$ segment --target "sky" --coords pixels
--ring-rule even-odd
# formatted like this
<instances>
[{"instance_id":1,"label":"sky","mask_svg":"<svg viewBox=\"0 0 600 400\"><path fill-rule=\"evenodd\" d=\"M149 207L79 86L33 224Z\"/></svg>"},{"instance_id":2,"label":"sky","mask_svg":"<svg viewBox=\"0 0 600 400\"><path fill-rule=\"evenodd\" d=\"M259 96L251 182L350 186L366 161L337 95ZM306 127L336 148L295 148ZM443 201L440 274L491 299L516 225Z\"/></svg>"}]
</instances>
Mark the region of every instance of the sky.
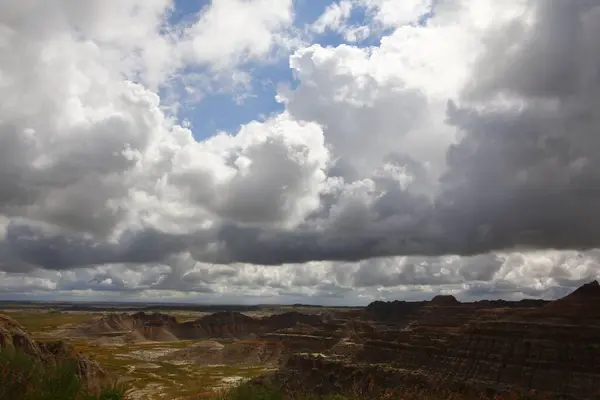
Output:
<instances>
[{"instance_id":1,"label":"sky","mask_svg":"<svg viewBox=\"0 0 600 400\"><path fill-rule=\"evenodd\" d=\"M464 301L483 299L557 298L600 274L600 49L600 3L590 0L121 0L26 0L0 2L0 217L0 299L230 303L298 303L358 306L376 300L420 300L449 293Z\"/></svg>"}]
</instances>

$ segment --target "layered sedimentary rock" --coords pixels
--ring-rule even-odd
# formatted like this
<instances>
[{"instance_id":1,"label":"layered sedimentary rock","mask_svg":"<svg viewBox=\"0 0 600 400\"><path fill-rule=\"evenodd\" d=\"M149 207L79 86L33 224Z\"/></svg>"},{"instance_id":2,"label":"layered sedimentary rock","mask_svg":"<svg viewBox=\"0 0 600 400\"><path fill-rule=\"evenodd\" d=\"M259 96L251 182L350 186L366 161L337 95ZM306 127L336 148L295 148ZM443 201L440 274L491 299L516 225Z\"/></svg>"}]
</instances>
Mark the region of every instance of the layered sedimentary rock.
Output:
<instances>
[{"instance_id":1,"label":"layered sedimentary rock","mask_svg":"<svg viewBox=\"0 0 600 400\"><path fill-rule=\"evenodd\" d=\"M372 330L354 332L356 339L338 343L323 355L301 354L293 356L279 373L281 381L290 382L289 375L320 392L339 391L341 387L374 385L380 390L414 386L440 392L460 393L465 396L486 394L490 396L500 393L521 393L533 390L553 398L600 399L600 286L596 281L583 286L565 298L552 302L534 301L461 303L450 297L437 298L430 302L376 302L367 307L364 318L371 319Z\"/></svg>"},{"instance_id":2,"label":"layered sedimentary rock","mask_svg":"<svg viewBox=\"0 0 600 400\"><path fill-rule=\"evenodd\" d=\"M219 312L195 320L182 323L172 326L171 330L176 337L180 339L222 338L231 338L247 336L255 332L260 328L260 321L237 312Z\"/></svg>"},{"instance_id":3,"label":"layered sedimentary rock","mask_svg":"<svg viewBox=\"0 0 600 400\"><path fill-rule=\"evenodd\" d=\"M379 301L375 301L368 305L365 311L365 318L376 321L387 322L393 322L397 324L406 323L410 322L415 313L423 306L427 304L427 302L418 302L396 301L389 302Z\"/></svg>"},{"instance_id":4,"label":"layered sedimentary rock","mask_svg":"<svg viewBox=\"0 0 600 400\"><path fill-rule=\"evenodd\" d=\"M215 338L229 339L234 338L242 338L291 329L302 329L309 333L315 330L323 330L324 324L320 316L303 314L296 312L292 312L274 315L262 318L253 318L237 312L227 312L223 311L207 315L192 321L178 322L175 317L160 313L152 314L139 313L131 314L109 314L98 319L83 323L73 329L68 335L72 337L86 337L124 335L129 341L159 341L192 340Z\"/></svg>"}]
</instances>

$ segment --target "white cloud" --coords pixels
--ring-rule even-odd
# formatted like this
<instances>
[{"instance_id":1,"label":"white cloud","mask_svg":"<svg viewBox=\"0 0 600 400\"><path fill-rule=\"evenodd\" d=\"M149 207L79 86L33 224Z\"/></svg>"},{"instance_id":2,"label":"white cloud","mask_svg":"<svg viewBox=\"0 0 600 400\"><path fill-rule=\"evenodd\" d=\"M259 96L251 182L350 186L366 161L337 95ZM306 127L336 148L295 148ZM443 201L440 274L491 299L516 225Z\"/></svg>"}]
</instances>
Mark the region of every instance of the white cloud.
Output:
<instances>
[{"instance_id":1,"label":"white cloud","mask_svg":"<svg viewBox=\"0 0 600 400\"><path fill-rule=\"evenodd\" d=\"M215 217L250 223L264 223L290 227L296 225L318 206L320 189L326 177L324 171L329 161L329 153L324 143L321 128L313 123L304 123L291 120L285 114L263 122L253 122L245 126L234 136L221 133L203 142L187 144L172 155L170 170L163 191L175 204L176 212L181 212L187 207L193 207Z\"/></svg>"},{"instance_id":2,"label":"white cloud","mask_svg":"<svg viewBox=\"0 0 600 400\"><path fill-rule=\"evenodd\" d=\"M234 207L231 201L207 192L203 185L214 185L234 197L247 181L236 177L238 171L231 157L258 157L245 173L247 177L270 170L255 170L265 159L260 153L267 145L274 149L281 143L280 158L271 161L298 163L297 168L315 168L313 175L304 177L298 169L299 185L314 185L310 179L322 180L320 172L328 158L317 126L286 121L284 116L269 124L254 123L245 128L235 137L221 135L202 143L195 142L189 130L175 124L161 112L159 97L143 86L125 81L133 72L119 55L127 55L142 43L162 36L156 31L169 3L145 2L141 5L130 1L125 8L105 7L106 2L90 3L86 7L70 2L59 2L62 8L53 9L49 19L36 23L25 17L18 27L19 18L11 19L7 35L19 35L20 43L8 39L6 51L15 55L1 63L3 90L7 100L0 108L5 153L2 159L7 199L2 205L6 213L56 224L73 230L106 235L120 225L151 224L161 206L179 207L178 214L196 204L195 213L202 215L198 223L203 223L211 212L219 213L218 208ZM274 46L271 27L276 28L291 18L290 4L262 2L243 3L235 12L243 19L268 12L260 26L237 35L220 35L236 42L217 44L216 49L232 56L245 48L252 48L253 57L259 57ZM230 20L218 17L234 3L219 3L207 11L193 29L205 23L211 26L194 34L228 29ZM297 203L293 192L282 206L299 218L313 206L301 200L316 196L317 186L307 191L302 187ZM187 184L169 191L172 182L183 182L189 176L192 191L200 189L201 193L185 195ZM43 2L30 2L29 15L36 19L43 10ZM222 65L226 60L220 57L204 59L215 67L230 68L238 64ZM214 45L214 39L197 37L197 46ZM45 26L53 35L30 36ZM152 213L137 209L152 207L152 199L159 201ZM7 5L7 9L20 17L25 10L16 10ZM237 186L223 186L237 179ZM78 34L74 33L81 25L86 28ZM275 219L280 211L272 207ZM308 150L305 161L302 145ZM185 204L177 204L183 195ZM301 203L305 211L295 209ZM154 66L140 61L146 68ZM135 40L125 39L130 33ZM267 150L268 157L277 155Z\"/></svg>"},{"instance_id":3,"label":"white cloud","mask_svg":"<svg viewBox=\"0 0 600 400\"><path fill-rule=\"evenodd\" d=\"M42 299L51 296L84 296L88 299L109 298L117 295L126 300L161 300L166 297L176 301L244 302L249 303L272 302L301 302L327 304L364 304L377 299L402 299L423 300L439 293L452 294L464 301L482 299L515 299L537 297L551 299L574 289L577 285L595 278L600 274L597 251L583 253L551 251L544 252L498 254L463 258L451 256L438 258L418 257L403 257L367 260L355 263L315 262L277 266L263 266L246 264L216 265L196 262L187 254L169 260L169 265L110 265L66 271L54 271L36 270L25 276L0 272L0 296L12 293L31 292Z\"/></svg>"},{"instance_id":4,"label":"white cloud","mask_svg":"<svg viewBox=\"0 0 600 400\"><path fill-rule=\"evenodd\" d=\"M342 1L334 3L328 6L318 19L312 24L311 29L318 34L322 34L329 30L336 32L338 32L346 28L347 21L350 17L354 4L349 0L342 0Z\"/></svg>"},{"instance_id":5,"label":"white cloud","mask_svg":"<svg viewBox=\"0 0 600 400\"><path fill-rule=\"evenodd\" d=\"M201 11L198 21L183 31L184 40L181 44L184 60L201 65L208 65L215 70L229 69L249 60L260 60L268 56L279 45L287 46L292 44L288 33L294 18L292 0L253 0L249 1L235 0L222 0L212 3Z\"/></svg>"},{"instance_id":6,"label":"white cloud","mask_svg":"<svg viewBox=\"0 0 600 400\"><path fill-rule=\"evenodd\" d=\"M0 270L4 270L0 290L73 293L129 293L130 297L189 291L201 296L223 296L235 290L248 296L356 300L385 295L423 296L424 292L453 291L467 298L489 294L546 295L552 286L566 286L598 275L597 252L487 253L521 244L521 229L534 227L543 233L531 240L537 247L595 247L597 219L591 209L597 197L577 194L596 181L595 131L598 125L596 69L600 62L594 40L598 32L600 11L580 2L557 9L539 0L483 1L430 1L355 0L331 4L312 26L313 33L338 32L353 42L389 29L377 47L302 45L295 34L292 0L225 0L211 3L185 26L169 26L167 20L172 4L165 0L129 0L117 7L105 1L28 1L0 4L0 51L11 56L0 58L0 233ZM279 51L293 51L288 63L298 83L277 93L286 110L261 122L248 122L236 133L220 132L199 142L190 127L164 111L166 89L176 96L179 82L202 102L207 92L251 87L252 77L245 64L271 62ZM559 185L564 197L551 205L550 196L534 197L535 182ZM478 256L362 258L421 253L453 253L486 253ZM362 7L370 17L362 24L350 23L353 10ZM537 69L540 57L550 62L551 68ZM541 204L534 214L523 210L530 204ZM414 23L432 10L425 26ZM208 261L233 262L228 267Z\"/></svg>"},{"instance_id":7,"label":"white cloud","mask_svg":"<svg viewBox=\"0 0 600 400\"><path fill-rule=\"evenodd\" d=\"M331 3L316 21L310 27L313 32L320 34L330 31L337 33L343 36L347 42L358 42L366 39L371 35L379 33L383 30L400 26L420 23L421 18L431 13L433 7L432 0L342 0ZM352 15L360 12L364 13L366 20L359 23L352 21Z\"/></svg>"},{"instance_id":8,"label":"white cloud","mask_svg":"<svg viewBox=\"0 0 600 400\"><path fill-rule=\"evenodd\" d=\"M357 0L358 5L365 7L367 11L374 14L374 20L382 24L387 27L395 27L416 22L424 15L429 13L433 6L433 0L407 0L403 1L395 0Z\"/></svg>"}]
</instances>

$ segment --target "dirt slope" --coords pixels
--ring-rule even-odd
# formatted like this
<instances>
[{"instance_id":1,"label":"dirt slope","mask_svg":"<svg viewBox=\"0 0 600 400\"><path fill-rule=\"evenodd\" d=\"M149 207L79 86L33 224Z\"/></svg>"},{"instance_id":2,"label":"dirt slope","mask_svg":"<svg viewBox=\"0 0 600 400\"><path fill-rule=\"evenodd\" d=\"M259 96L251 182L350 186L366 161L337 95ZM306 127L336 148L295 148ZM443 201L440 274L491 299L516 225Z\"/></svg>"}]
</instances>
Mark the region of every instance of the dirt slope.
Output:
<instances>
[{"instance_id":1,"label":"dirt slope","mask_svg":"<svg viewBox=\"0 0 600 400\"><path fill-rule=\"evenodd\" d=\"M240 313L223 311L204 316L192 321L178 322L175 317L160 313L150 314L141 313L129 314L125 313L115 314L108 314L100 318L82 323L66 334L70 337L93 338L111 336L122 336L127 342L156 341L196 340L214 338L232 339L237 338L244 338L287 329L293 329L298 326L321 328L324 324L320 316L310 315L294 312L273 315L262 318L253 318Z\"/></svg>"}]
</instances>

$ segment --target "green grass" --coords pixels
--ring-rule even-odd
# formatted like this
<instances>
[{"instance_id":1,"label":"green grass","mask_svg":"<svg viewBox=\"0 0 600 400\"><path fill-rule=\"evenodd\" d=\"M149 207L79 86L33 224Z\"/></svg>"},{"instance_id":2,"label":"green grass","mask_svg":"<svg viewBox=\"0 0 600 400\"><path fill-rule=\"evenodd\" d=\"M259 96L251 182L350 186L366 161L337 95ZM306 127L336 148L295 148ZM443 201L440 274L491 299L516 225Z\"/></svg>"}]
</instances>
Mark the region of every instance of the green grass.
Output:
<instances>
[{"instance_id":1,"label":"green grass","mask_svg":"<svg viewBox=\"0 0 600 400\"><path fill-rule=\"evenodd\" d=\"M140 398L149 399L156 399L163 395L170 399L183 398L203 392L209 392L223 385L223 378L237 376L248 379L261 375L265 372L264 366L246 367L232 365L224 366L208 366L197 364L180 365L161 359L144 359L133 353L143 350L151 351L163 348L178 350L191 346L198 341L184 341L153 343L127 343L121 346L92 345L93 340L67 338L66 341L73 346L75 350L98 362L110 376L127 383L131 395L153 386L151 393L143 394ZM30 331L37 341L57 340L53 338L48 338L43 335L54 330L63 328L68 324L77 323L99 317L98 313L80 312L59 313L46 310L16 310L5 312ZM154 364L158 368L138 368L139 365ZM227 345L227 341L222 342Z\"/></svg>"},{"instance_id":2,"label":"green grass","mask_svg":"<svg viewBox=\"0 0 600 400\"><path fill-rule=\"evenodd\" d=\"M237 376L248 379L262 375L265 371L264 366L250 367L245 367L233 365L222 365L208 366L194 363L179 365L166 360L158 359L151 359L145 360L137 357L134 352L141 350L153 350L165 348L177 350L187 347L195 343L194 341L130 344L122 346L89 346L86 340L71 340L70 342L76 350L90 357L100 363L106 371L115 376L129 379L128 384L132 393L143 390L150 385L159 385L148 398L157 398L161 393L169 399L185 398L200 393L209 392L222 384L222 379L226 377ZM138 365L154 364L157 368L137 368ZM128 354L131 358L125 358Z\"/></svg>"},{"instance_id":3,"label":"green grass","mask_svg":"<svg viewBox=\"0 0 600 400\"><path fill-rule=\"evenodd\" d=\"M10 348L0 349L0 400L124 400L124 389L115 385L110 385L95 391L88 390L86 383L77 374L77 368L75 362L63 361L53 364L45 364L21 351Z\"/></svg>"}]
</instances>

